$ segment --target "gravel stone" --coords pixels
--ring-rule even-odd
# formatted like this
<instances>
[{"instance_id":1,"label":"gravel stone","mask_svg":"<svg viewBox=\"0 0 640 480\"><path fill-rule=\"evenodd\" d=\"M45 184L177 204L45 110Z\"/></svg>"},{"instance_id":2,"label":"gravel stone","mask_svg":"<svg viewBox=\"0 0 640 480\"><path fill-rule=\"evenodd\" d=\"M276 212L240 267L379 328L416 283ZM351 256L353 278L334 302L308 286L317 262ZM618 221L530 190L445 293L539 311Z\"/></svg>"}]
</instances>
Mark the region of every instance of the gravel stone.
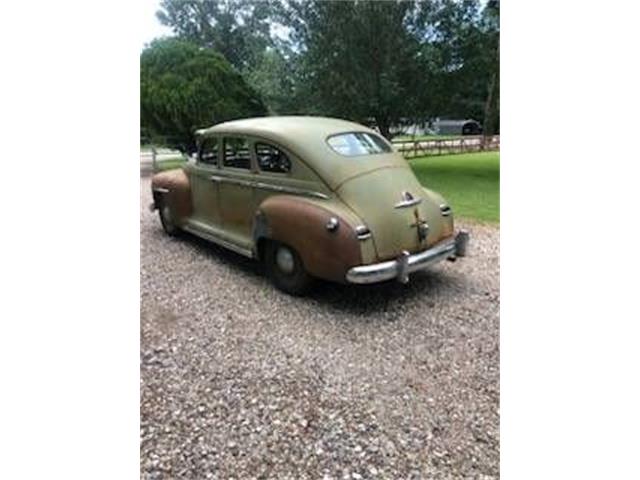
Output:
<instances>
[{"instance_id":1,"label":"gravel stone","mask_svg":"<svg viewBox=\"0 0 640 480\"><path fill-rule=\"evenodd\" d=\"M141 178L141 422L140 429L141 479L323 479L497 478L499 474L499 228L460 221L456 225L472 232L468 257L456 262L443 262L426 271L413 274L408 286L393 282L370 286L347 286L320 282L306 298L291 297L273 288L257 263L186 234L174 239L164 234L157 213L147 210L151 200L148 178Z\"/></svg>"}]
</instances>

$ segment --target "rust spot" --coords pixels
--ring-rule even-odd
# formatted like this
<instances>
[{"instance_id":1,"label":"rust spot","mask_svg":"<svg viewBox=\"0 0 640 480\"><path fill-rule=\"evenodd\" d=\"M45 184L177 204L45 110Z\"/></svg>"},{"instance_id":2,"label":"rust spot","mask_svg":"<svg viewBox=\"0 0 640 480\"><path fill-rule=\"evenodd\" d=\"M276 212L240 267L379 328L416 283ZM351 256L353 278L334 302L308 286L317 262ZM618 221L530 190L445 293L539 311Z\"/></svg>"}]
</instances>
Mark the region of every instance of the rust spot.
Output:
<instances>
[{"instance_id":1,"label":"rust spot","mask_svg":"<svg viewBox=\"0 0 640 480\"><path fill-rule=\"evenodd\" d=\"M261 206L260 210L265 216L271 238L289 245L298 252L307 271L317 277L338 282L344 282L347 269L362 263L360 245L353 227L345 219L326 209L297 197L279 195L268 198ZM333 233L327 230L326 225L331 217L337 217L340 226Z\"/></svg>"},{"instance_id":2,"label":"rust spot","mask_svg":"<svg viewBox=\"0 0 640 480\"><path fill-rule=\"evenodd\" d=\"M192 204L190 182L186 173L181 169L177 169L158 173L152 177L152 188L164 188L170 191L166 195L171 209L177 221L181 224L192 212Z\"/></svg>"}]
</instances>

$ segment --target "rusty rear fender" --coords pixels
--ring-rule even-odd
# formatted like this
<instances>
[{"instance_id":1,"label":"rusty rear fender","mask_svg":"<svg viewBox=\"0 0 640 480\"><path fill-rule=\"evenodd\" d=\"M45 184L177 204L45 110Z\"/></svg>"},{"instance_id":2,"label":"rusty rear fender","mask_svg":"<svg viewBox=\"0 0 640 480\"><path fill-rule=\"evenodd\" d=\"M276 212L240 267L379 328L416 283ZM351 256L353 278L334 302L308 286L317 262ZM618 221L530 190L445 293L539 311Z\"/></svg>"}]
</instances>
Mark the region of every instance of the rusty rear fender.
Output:
<instances>
[{"instance_id":1,"label":"rusty rear fender","mask_svg":"<svg viewBox=\"0 0 640 480\"><path fill-rule=\"evenodd\" d=\"M316 200L287 195L278 195L267 198L258 208L254 224L254 238L257 256L260 256L262 242L269 239L284 243L294 248L300 256L305 268L311 275L328 280L344 282L347 271L354 266L361 265L371 254L367 252L366 241L359 241L354 228L359 224L356 216L337 201ZM328 231L327 224L333 216L338 220L340 226L334 231Z\"/></svg>"}]
</instances>

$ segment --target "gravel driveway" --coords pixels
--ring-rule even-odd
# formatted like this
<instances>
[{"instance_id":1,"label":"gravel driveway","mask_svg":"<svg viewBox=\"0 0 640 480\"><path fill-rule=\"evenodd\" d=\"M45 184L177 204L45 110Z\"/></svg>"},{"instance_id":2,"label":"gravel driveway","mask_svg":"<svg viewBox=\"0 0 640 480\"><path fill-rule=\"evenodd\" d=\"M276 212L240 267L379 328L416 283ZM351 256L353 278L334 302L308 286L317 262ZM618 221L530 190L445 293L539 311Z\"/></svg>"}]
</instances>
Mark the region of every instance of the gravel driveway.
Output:
<instances>
[{"instance_id":1,"label":"gravel driveway","mask_svg":"<svg viewBox=\"0 0 640 480\"><path fill-rule=\"evenodd\" d=\"M348 479L494 478L499 476L499 229L458 222L472 232L469 257L454 263L446 262L414 275L407 287L394 282L375 286L345 286L322 283L306 298L293 298L272 288L256 263L188 235L176 240L163 234L156 212L149 212L149 178L141 180L141 478L203 478Z\"/></svg>"}]
</instances>

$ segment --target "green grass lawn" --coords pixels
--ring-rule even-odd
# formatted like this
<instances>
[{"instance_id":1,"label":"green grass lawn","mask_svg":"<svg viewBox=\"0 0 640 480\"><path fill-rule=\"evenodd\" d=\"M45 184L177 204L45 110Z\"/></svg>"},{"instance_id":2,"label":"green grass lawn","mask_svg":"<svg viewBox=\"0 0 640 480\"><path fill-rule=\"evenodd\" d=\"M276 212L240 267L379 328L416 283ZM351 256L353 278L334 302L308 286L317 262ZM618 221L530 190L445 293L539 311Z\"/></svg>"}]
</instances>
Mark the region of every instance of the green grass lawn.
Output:
<instances>
[{"instance_id":1,"label":"green grass lawn","mask_svg":"<svg viewBox=\"0 0 640 480\"><path fill-rule=\"evenodd\" d=\"M422 157L410 160L410 164L421 183L427 187L443 195L448 201L452 207L455 215L485 222L499 223L499 151Z\"/></svg>"},{"instance_id":2,"label":"green grass lawn","mask_svg":"<svg viewBox=\"0 0 640 480\"><path fill-rule=\"evenodd\" d=\"M184 158L180 157L176 157L156 162L158 171L163 171L178 168L184 164L185 162Z\"/></svg>"}]
</instances>

